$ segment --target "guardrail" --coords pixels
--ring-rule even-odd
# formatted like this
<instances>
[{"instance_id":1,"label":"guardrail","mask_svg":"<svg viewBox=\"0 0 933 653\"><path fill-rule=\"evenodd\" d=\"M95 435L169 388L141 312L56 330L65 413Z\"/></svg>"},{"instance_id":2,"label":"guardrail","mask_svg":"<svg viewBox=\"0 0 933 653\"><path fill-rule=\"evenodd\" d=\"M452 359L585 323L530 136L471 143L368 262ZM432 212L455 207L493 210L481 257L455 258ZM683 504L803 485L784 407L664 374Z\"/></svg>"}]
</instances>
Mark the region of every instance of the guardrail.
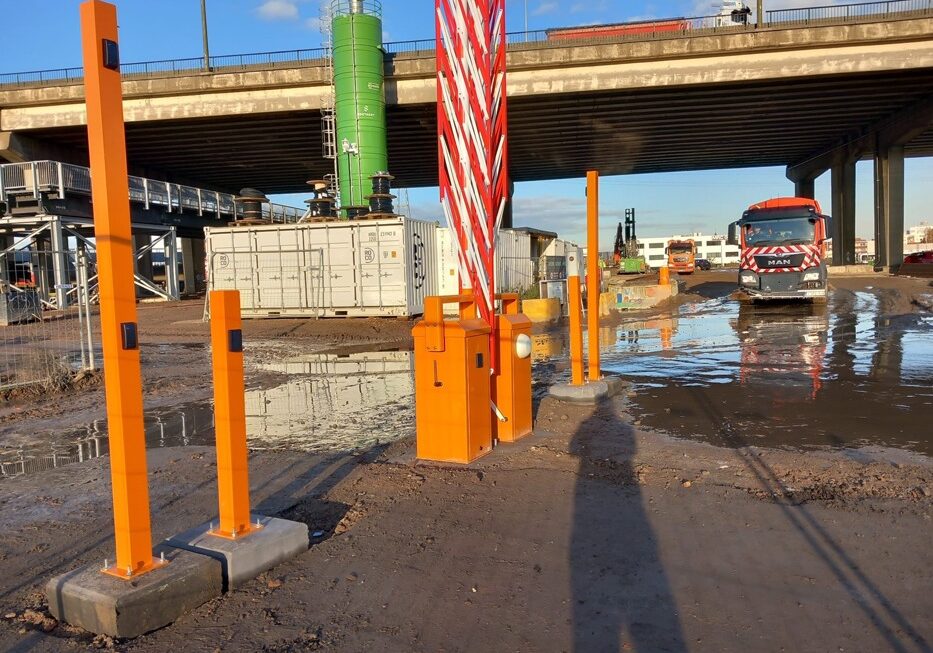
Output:
<instances>
[{"instance_id":1,"label":"guardrail","mask_svg":"<svg viewBox=\"0 0 933 653\"><path fill-rule=\"evenodd\" d=\"M933 0L884 0L886 1L839 5L830 5L766 11L767 23L785 25L804 25L823 22L853 22L866 19L884 19L892 16L921 15L933 12Z\"/></svg>"},{"instance_id":2,"label":"guardrail","mask_svg":"<svg viewBox=\"0 0 933 653\"><path fill-rule=\"evenodd\" d=\"M85 196L91 193L90 168L53 161L34 161L23 163L0 164L0 202L9 203L10 196L31 196L38 200L43 193L55 193L63 197L75 194ZM239 208L234 199L235 195L130 175L129 180L129 198L132 203L142 204L145 209L159 207L170 213L194 212L203 217L213 217L219 220L233 221L239 218ZM274 203L262 203L262 216L274 223L296 223L306 212L302 209Z\"/></svg>"},{"instance_id":3,"label":"guardrail","mask_svg":"<svg viewBox=\"0 0 933 653\"><path fill-rule=\"evenodd\" d=\"M656 40L723 31L738 31L755 29L753 22L733 22L730 16L719 15L684 18L654 19L641 22L558 28L507 33L507 42L510 50L551 46L561 42L598 43ZM325 66L328 52L325 48L291 50L215 56L210 57L208 70L204 68L204 59L199 57L121 64L121 73L124 79L272 69L287 67ZM765 27L807 25L817 23L848 23L896 17L933 15L933 0L883 0L885 1L766 11ZM83 70L79 67L9 73L0 73L0 89L41 86L51 83L62 84L80 84L83 80ZM384 43L384 51L390 55L434 52L435 39L422 39Z\"/></svg>"}]
</instances>

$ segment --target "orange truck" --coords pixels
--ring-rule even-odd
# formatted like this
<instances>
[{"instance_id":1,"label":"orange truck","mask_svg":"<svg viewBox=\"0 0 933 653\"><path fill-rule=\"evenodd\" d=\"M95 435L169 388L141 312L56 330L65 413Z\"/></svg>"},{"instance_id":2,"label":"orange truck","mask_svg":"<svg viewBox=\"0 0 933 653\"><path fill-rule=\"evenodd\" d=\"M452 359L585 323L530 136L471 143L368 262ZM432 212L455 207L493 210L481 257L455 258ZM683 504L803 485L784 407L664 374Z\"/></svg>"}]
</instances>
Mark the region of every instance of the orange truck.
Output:
<instances>
[{"instance_id":1,"label":"orange truck","mask_svg":"<svg viewBox=\"0 0 933 653\"><path fill-rule=\"evenodd\" d=\"M686 240L669 240L666 250L668 257L668 266L671 271L681 274L691 274L695 271L696 259L696 244L694 240L690 239Z\"/></svg>"},{"instance_id":2,"label":"orange truck","mask_svg":"<svg viewBox=\"0 0 933 653\"><path fill-rule=\"evenodd\" d=\"M754 204L747 209L740 220L729 225L729 243L740 247L740 258L738 284L745 300L787 300L802 299L820 303L825 302L827 289L827 241L831 228L831 218L823 214L818 201L809 198L781 197Z\"/></svg>"}]
</instances>

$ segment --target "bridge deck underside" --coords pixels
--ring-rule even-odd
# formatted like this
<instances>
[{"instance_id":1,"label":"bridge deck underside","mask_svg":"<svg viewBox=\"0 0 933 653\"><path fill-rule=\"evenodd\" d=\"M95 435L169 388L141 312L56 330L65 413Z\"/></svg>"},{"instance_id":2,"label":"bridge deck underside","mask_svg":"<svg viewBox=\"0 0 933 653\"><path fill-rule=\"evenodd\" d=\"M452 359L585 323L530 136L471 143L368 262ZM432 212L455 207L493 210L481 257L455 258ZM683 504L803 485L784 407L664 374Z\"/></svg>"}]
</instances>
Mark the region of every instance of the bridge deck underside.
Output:
<instances>
[{"instance_id":1,"label":"bridge deck underside","mask_svg":"<svg viewBox=\"0 0 933 653\"><path fill-rule=\"evenodd\" d=\"M933 70L875 75L844 75L773 82L711 85L658 89L546 95L510 98L511 174L516 181L541 180L582 176L587 169L597 168L604 174L643 173L792 164L841 138L869 127L929 94L933 88ZM127 124L128 157L133 166L163 170L220 190L235 191L244 186L258 187L267 193L306 192L305 181L331 171L331 164L321 157L319 112L302 112ZM389 161L398 186L428 186L437 184L436 118L433 104L388 107ZM87 137L81 127L31 132L37 137L85 150ZM932 128L906 146L908 156L933 156Z\"/></svg>"}]
</instances>

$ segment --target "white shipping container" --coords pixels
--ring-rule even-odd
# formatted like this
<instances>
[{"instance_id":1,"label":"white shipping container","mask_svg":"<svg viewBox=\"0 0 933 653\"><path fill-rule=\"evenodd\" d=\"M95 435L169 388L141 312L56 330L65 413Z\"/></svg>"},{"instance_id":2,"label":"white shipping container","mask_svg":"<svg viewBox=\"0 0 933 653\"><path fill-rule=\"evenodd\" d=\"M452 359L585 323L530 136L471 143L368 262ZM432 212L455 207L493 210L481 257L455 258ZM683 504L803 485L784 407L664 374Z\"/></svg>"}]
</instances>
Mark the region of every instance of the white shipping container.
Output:
<instances>
[{"instance_id":1,"label":"white shipping container","mask_svg":"<svg viewBox=\"0 0 933 653\"><path fill-rule=\"evenodd\" d=\"M209 289L236 289L240 291L243 317L413 316L423 313L425 296L436 294L436 223L401 217L391 219L300 224L205 228Z\"/></svg>"},{"instance_id":2,"label":"white shipping container","mask_svg":"<svg viewBox=\"0 0 933 653\"><path fill-rule=\"evenodd\" d=\"M500 229L497 235L496 254L496 292L520 292L534 285L534 264L531 258L531 238L528 233L509 229ZM458 270L455 235L448 227L437 227L437 285L439 294L446 295L458 294Z\"/></svg>"}]
</instances>

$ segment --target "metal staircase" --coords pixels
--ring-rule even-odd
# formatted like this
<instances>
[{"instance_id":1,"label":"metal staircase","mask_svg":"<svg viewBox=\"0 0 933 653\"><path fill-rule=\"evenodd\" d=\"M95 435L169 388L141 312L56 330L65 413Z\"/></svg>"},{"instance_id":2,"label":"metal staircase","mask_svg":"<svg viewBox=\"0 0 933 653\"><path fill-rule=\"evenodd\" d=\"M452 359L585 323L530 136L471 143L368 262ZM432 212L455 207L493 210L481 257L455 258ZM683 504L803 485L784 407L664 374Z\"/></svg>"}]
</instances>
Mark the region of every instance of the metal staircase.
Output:
<instances>
[{"instance_id":1,"label":"metal staircase","mask_svg":"<svg viewBox=\"0 0 933 653\"><path fill-rule=\"evenodd\" d=\"M332 3L328 0L322 0L320 14L320 28L322 36L322 46L326 51L325 65L327 78L331 84L322 99L321 113L322 119L322 154L324 158L333 161L334 169L333 173L324 175L324 179L329 182L328 191L334 198L339 198L338 165L336 135L335 98L333 57L333 46L332 23L333 14Z\"/></svg>"}]
</instances>

